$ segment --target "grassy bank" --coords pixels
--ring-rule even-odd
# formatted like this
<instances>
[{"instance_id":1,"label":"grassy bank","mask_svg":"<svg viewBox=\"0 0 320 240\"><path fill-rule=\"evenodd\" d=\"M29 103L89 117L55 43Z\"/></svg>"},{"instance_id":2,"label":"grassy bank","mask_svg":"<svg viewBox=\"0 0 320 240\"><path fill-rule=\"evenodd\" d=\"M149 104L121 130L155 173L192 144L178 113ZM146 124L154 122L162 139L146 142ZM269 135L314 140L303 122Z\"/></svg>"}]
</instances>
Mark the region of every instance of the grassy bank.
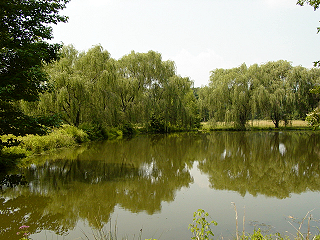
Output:
<instances>
[{"instance_id":1,"label":"grassy bank","mask_svg":"<svg viewBox=\"0 0 320 240\"><path fill-rule=\"evenodd\" d=\"M8 141L16 140L20 142L19 146L5 147L2 150L2 152L8 154L22 154L28 156L33 154L37 154L41 153L45 151L50 151L58 148L75 146L76 145L88 141L88 134L82 130L72 126L68 125L64 125L60 128L54 128L46 135L41 136L37 135L33 135L19 136L17 137L13 135L9 135L1 136L1 140L5 142Z\"/></svg>"},{"instance_id":2,"label":"grassy bank","mask_svg":"<svg viewBox=\"0 0 320 240\"><path fill-rule=\"evenodd\" d=\"M23 158L32 155L36 154L40 154L44 152L51 151L61 148L75 146L92 140L117 138L122 136L122 131L115 129L110 129L102 131L88 127L83 129L68 125L62 125L61 127L52 129L45 135L29 135L23 136L5 135L0 137L3 142L14 141L20 142L18 146L4 147L1 151L1 155L6 157L3 158L5 162L7 158L6 156L16 156L16 158Z\"/></svg>"}]
</instances>

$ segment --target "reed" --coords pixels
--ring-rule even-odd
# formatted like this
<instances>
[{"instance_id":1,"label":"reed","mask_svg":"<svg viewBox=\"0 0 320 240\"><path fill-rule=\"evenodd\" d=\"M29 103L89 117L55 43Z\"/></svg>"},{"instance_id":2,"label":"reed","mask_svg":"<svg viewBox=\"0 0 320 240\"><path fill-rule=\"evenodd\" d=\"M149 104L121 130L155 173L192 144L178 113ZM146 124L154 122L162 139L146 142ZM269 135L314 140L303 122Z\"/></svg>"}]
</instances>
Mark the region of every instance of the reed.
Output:
<instances>
[{"instance_id":1,"label":"reed","mask_svg":"<svg viewBox=\"0 0 320 240\"><path fill-rule=\"evenodd\" d=\"M239 236L238 225L238 215L236 205L233 201L231 204L233 205L235 211L236 217L235 216L236 222L236 234L237 240L239 240Z\"/></svg>"},{"instance_id":2,"label":"reed","mask_svg":"<svg viewBox=\"0 0 320 240\"><path fill-rule=\"evenodd\" d=\"M295 239L296 240L309 240L311 236L310 225L311 219L312 221L312 217L311 213L314 209L309 211L308 212L304 217L300 223L298 228L296 228L289 220L288 222L296 231L296 236L293 235L293 236ZM307 218L308 219L307 228L307 233L304 235L301 230L302 227L304 222ZM320 234L317 235L314 235L312 239L315 240L317 239L318 240L320 239ZM293 219L295 218L291 217L289 218ZM318 232L320 233L320 231Z\"/></svg>"}]
</instances>

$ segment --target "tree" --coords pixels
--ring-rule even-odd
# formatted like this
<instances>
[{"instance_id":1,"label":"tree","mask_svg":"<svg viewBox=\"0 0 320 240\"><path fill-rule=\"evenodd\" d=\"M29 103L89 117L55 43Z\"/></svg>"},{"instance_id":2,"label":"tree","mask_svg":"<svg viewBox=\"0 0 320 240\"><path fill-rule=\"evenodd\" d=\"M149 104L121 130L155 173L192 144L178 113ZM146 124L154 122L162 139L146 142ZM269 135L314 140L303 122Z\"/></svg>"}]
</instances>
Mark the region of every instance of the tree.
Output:
<instances>
[{"instance_id":1,"label":"tree","mask_svg":"<svg viewBox=\"0 0 320 240\"><path fill-rule=\"evenodd\" d=\"M0 5L0 88L0 135L8 134L23 135L30 133L44 133L45 131L36 119L25 115L20 109L15 106L15 102L19 100L32 101L38 100L39 94L47 90L49 86L46 84L48 79L43 67L46 64L58 58L58 51L61 46L58 44L51 44L44 41L52 39L52 28L48 25L67 21L67 17L58 14L59 10L63 9L69 0L1 0ZM3 146L10 146L18 144L18 142L7 142L5 143L0 140L0 165L6 166L13 157L3 153Z\"/></svg>"},{"instance_id":2,"label":"tree","mask_svg":"<svg viewBox=\"0 0 320 240\"><path fill-rule=\"evenodd\" d=\"M211 72L209 87L205 87L200 91L198 103L201 111L202 119L207 114L208 118L216 121L233 122L237 128L243 129L249 119L271 119L277 129L281 120L287 124L290 119L303 119L316 105L319 100L319 96L315 95L316 91L309 91L319 84L320 74L319 69L314 68L309 70L300 66L292 67L291 62L280 60L275 62L271 61L261 65L255 64L249 67L244 64L237 68L227 69L217 69Z\"/></svg>"},{"instance_id":3,"label":"tree","mask_svg":"<svg viewBox=\"0 0 320 240\"><path fill-rule=\"evenodd\" d=\"M69 124L77 126L83 123L94 123L100 125L107 123L110 125L115 122L111 115L116 104L112 93L116 71L114 65L114 61L110 58L110 54L99 45L93 47L85 52L79 52L71 45L62 47L60 54L60 59L52 64L49 64L46 69L50 77L49 83L52 87L52 91L40 95L40 102L36 105L23 103L23 109L27 112L33 115L45 115L58 114L63 121Z\"/></svg>"},{"instance_id":4,"label":"tree","mask_svg":"<svg viewBox=\"0 0 320 240\"><path fill-rule=\"evenodd\" d=\"M248 74L248 67L243 63L240 67L235 69L236 77L233 86L233 90L231 94L232 104L231 113L233 117L236 127L240 129L244 129L247 122L251 116L251 98L253 85L252 80Z\"/></svg>"},{"instance_id":5,"label":"tree","mask_svg":"<svg viewBox=\"0 0 320 240\"><path fill-rule=\"evenodd\" d=\"M223 69L217 69L211 73L210 79L210 83L209 87L211 90L210 95L211 101L209 109L214 113L214 117L216 121L234 122L236 128L244 129L247 122L251 116L251 98L253 83L252 85L251 79L248 74L248 70L247 65L243 64L239 67L225 70Z\"/></svg>"},{"instance_id":6,"label":"tree","mask_svg":"<svg viewBox=\"0 0 320 240\"><path fill-rule=\"evenodd\" d=\"M320 98L310 90L319 83L320 73L320 69L316 68L309 69L299 66L292 68L288 75L288 82L290 90L294 96L294 118L299 119L304 119L308 113L314 109L317 105Z\"/></svg>"},{"instance_id":7,"label":"tree","mask_svg":"<svg viewBox=\"0 0 320 240\"><path fill-rule=\"evenodd\" d=\"M109 89L105 86L101 86L101 85L105 78L104 74L107 70L110 54L99 45L90 49L86 52L75 54L72 53L77 51L71 46L63 48L64 52L65 61L59 61L54 64L50 70L51 76L55 87L56 101L59 113L61 113L65 121L70 124L77 126L84 122L101 119L103 117L97 117L102 114L106 117L104 114L107 102L104 92ZM97 85L101 87L97 90ZM70 51L72 54L68 54ZM68 65L64 65L65 62Z\"/></svg>"},{"instance_id":8,"label":"tree","mask_svg":"<svg viewBox=\"0 0 320 240\"><path fill-rule=\"evenodd\" d=\"M0 134L9 134L22 135L28 133L38 132L40 126L35 120L23 114L19 109L15 108L13 103L18 100L33 101L38 100L39 94L47 90L49 86L46 84L48 80L47 75L43 69L44 65L58 59L58 50L62 47L58 44L51 44L44 41L52 39L52 29L48 24L68 21L66 17L58 14L59 10L63 9L69 0L7 0L0 2L0 70Z\"/></svg>"},{"instance_id":9,"label":"tree","mask_svg":"<svg viewBox=\"0 0 320 240\"><path fill-rule=\"evenodd\" d=\"M174 127L187 129L191 129L197 126L197 120L199 123L198 114L198 110L195 97L192 88L193 82L187 77L184 78L180 76L174 76L168 79L168 83L164 86L159 108L163 114L165 125Z\"/></svg>"},{"instance_id":10,"label":"tree","mask_svg":"<svg viewBox=\"0 0 320 240\"><path fill-rule=\"evenodd\" d=\"M161 131L167 131L171 129L189 129L199 125L198 111L195 96L192 89L193 83L189 78L183 78L176 75L174 61L163 61L160 53L152 51L145 53L138 53L132 52L117 60L110 58L110 54L98 44L85 52L79 52L72 46L65 46L60 50L60 60L46 66L46 70L51 79L46 83L52 87L51 91L40 94L40 100L37 104L21 101L20 105L25 112L33 116L44 115L58 115L65 123L81 127L98 127L102 129L110 127L124 127L133 124L142 124L149 128L151 122L163 126Z\"/></svg>"},{"instance_id":11,"label":"tree","mask_svg":"<svg viewBox=\"0 0 320 240\"><path fill-rule=\"evenodd\" d=\"M293 97L292 93L289 88L288 83L288 76L289 72L292 68L291 64L286 61L281 60L274 62L272 61L262 65L261 68L262 68L263 76L260 80L259 87L259 91L260 98L257 100L260 102L260 106L263 106L262 111L268 117L274 122L275 128L279 127L280 120L287 121L288 117L293 111Z\"/></svg>"},{"instance_id":12,"label":"tree","mask_svg":"<svg viewBox=\"0 0 320 240\"><path fill-rule=\"evenodd\" d=\"M132 121L138 116L143 120L148 119L152 116L156 115L158 118L160 113L162 114L160 103L163 96L164 89L168 82L170 77L175 76L175 66L173 61L163 61L161 54L154 51L149 51L146 53L137 53L133 51L129 54L124 56L118 60L118 90L115 92L119 97L121 101L121 106L124 116L127 121ZM142 103L144 107L143 113L138 107L137 103Z\"/></svg>"},{"instance_id":13,"label":"tree","mask_svg":"<svg viewBox=\"0 0 320 240\"><path fill-rule=\"evenodd\" d=\"M210 115L208 107L209 106L208 102L209 98L209 94L210 90L208 86L204 86L204 87L194 89L197 101L197 105L198 105L200 121L206 122L207 121L210 119Z\"/></svg>"},{"instance_id":14,"label":"tree","mask_svg":"<svg viewBox=\"0 0 320 240\"><path fill-rule=\"evenodd\" d=\"M229 77L231 72L231 69L217 69L213 71L212 70L210 78L209 89L210 90L206 92L209 94L207 102L208 106L209 114L210 118L212 118L216 121L227 121L229 120L227 116L229 111L229 108L231 104L231 90L232 86L231 84L233 77Z\"/></svg>"}]
</instances>

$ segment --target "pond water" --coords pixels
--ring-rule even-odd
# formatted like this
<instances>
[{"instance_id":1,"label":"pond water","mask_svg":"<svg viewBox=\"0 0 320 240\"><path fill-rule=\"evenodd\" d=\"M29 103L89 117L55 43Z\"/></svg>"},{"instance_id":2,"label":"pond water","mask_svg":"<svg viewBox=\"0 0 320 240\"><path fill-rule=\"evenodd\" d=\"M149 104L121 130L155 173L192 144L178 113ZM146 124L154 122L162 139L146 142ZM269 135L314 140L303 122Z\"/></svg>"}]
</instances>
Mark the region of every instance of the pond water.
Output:
<instances>
[{"instance_id":1,"label":"pond water","mask_svg":"<svg viewBox=\"0 0 320 240\"><path fill-rule=\"evenodd\" d=\"M240 232L244 229L248 234L259 228L265 233L280 233L290 236L296 235L301 222L304 217L311 214L310 228L313 234L318 232L320 213L320 148L319 144L320 136L318 132L292 131L288 132L225 132L173 134L167 135L138 136L131 139L97 142L83 145L76 148L60 150L53 154L43 155L29 159L30 164L23 168L13 170L0 176L0 183L2 187L0 191L0 239L19 239L17 233L22 224L28 225L33 240L54 239L92 239L100 233L116 230L118 239L188 239L192 236L188 226L192 221L194 212L202 208L211 215L208 221L215 220L219 225L211 227L216 238L235 239L237 223ZM301 232L307 232L307 218L301 226ZM235 207L238 215L237 221Z\"/></svg>"}]
</instances>

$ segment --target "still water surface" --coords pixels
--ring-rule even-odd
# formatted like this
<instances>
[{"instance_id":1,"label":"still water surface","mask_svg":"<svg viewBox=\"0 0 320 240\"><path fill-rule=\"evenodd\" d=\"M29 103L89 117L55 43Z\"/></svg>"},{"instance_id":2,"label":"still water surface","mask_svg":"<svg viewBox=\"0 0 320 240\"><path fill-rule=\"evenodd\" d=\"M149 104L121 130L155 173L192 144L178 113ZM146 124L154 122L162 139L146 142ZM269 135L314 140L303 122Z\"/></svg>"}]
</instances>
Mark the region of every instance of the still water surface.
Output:
<instances>
[{"instance_id":1,"label":"still water surface","mask_svg":"<svg viewBox=\"0 0 320 240\"><path fill-rule=\"evenodd\" d=\"M294 227L299 227L299 222L312 209L311 230L315 232L320 225L316 220L320 218L320 134L315 132L216 132L205 134L180 134L149 136L139 136L132 139L99 142L88 144L72 149L61 150L54 154L41 156L30 159L30 165L25 168L15 170L0 177L1 188L0 193L0 239L19 239L16 233L21 225L29 225L32 239L93 239L92 235L97 233L97 228L106 231L117 229L117 238L140 239L150 238L163 239L190 239L191 234L187 227L192 221L194 211L200 208L208 212L213 220L217 221L219 225L212 227L216 238L230 239L235 237L236 222L234 206L230 203L234 202L237 208L239 231L243 230L243 217L245 217L245 232L252 232L255 227L269 233L296 234ZM303 224L302 231L306 232L306 224Z\"/></svg>"}]
</instances>

